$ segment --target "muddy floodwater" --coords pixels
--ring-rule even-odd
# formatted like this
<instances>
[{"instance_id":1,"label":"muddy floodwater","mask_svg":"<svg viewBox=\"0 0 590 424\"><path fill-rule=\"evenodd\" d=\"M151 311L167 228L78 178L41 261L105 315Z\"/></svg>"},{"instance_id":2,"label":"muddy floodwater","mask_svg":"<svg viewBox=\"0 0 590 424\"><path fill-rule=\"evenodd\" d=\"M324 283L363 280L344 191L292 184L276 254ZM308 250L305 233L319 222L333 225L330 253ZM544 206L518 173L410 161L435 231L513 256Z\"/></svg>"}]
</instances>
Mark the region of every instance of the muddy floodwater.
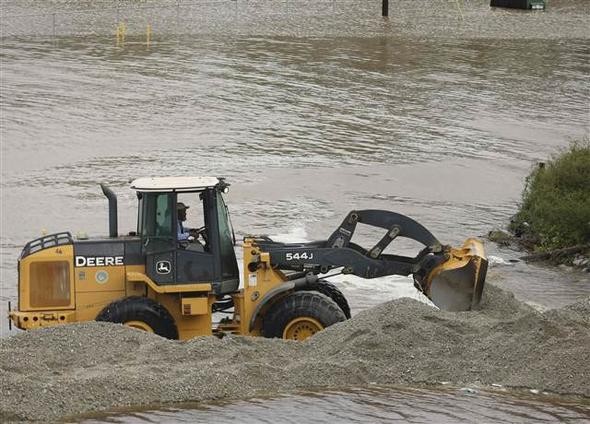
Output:
<instances>
[{"instance_id":1,"label":"muddy floodwater","mask_svg":"<svg viewBox=\"0 0 590 424\"><path fill-rule=\"evenodd\" d=\"M350 209L384 209L406 214L426 226L444 243L454 244L505 226L517 209L526 176L536 164L590 132L590 31L587 26L589 2L552 0L545 12L490 9L487 1L390 1L390 19L381 18L381 1L162 1L124 2L2 0L1 7L1 198L0 331L2 338L18 333L7 329L7 302L17 302L17 259L24 243L43 234L67 230L74 234L107 235L107 203L97 184L106 181L119 196L119 229L124 232L136 229L136 200L127 182L140 176L209 175L224 177L232 184L227 198L237 236L265 234L284 241L309 241L328 237ZM244 422L286 422L303 407L318 424L337 421L488 422L583 422L589 410L578 404L551 403L543 398L519 399L493 395L364 389L351 391L296 395L270 400L126 414L111 417L114 422L229 422L237 416ZM523 254L486 243L490 260L489 281L516 294L517 298L542 309L565 306L590 295L589 274L513 261ZM333 280L347 296L354 314L390 299L406 296L420 299L408 277L391 277L369 280L339 276ZM382 234L358 234L361 244L373 245ZM418 246L402 242L393 251L413 255ZM125 37L115 35L124 23Z\"/></svg>"},{"instance_id":2,"label":"muddy floodwater","mask_svg":"<svg viewBox=\"0 0 590 424\"><path fill-rule=\"evenodd\" d=\"M108 423L139 424L153 422L180 423L204 423L213 421L220 424L231 424L238 418L241 423L279 423L307 424L340 422L353 423L423 423L432 422L449 424L481 422L500 423L553 423L558 422L581 423L589 419L590 407L549 398L540 400L532 396L507 396L495 393L481 393L466 389L460 390L391 389L375 388L344 391L328 391L320 393L308 393L271 399L257 398L239 402L189 406L164 410L139 411L108 416ZM103 417L82 419L79 424L96 424L105 422Z\"/></svg>"}]
</instances>

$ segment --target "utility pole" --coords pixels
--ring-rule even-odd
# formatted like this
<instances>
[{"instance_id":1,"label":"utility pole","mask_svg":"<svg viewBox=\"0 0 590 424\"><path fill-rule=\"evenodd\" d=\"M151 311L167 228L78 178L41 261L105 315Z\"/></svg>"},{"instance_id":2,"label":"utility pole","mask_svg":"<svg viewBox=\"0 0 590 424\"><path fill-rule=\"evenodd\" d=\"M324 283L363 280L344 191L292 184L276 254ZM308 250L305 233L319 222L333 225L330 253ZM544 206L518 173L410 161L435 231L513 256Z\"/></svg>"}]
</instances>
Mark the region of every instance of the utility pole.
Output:
<instances>
[{"instance_id":1,"label":"utility pole","mask_svg":"<svg viewBox=\"0 0 590 424\"><path fill-rule=\"evenodd\" d=\"M387 17L388 15L389 4L389 0L382 0L382 15L383 17Z\"/></svg>"}]
</instances>

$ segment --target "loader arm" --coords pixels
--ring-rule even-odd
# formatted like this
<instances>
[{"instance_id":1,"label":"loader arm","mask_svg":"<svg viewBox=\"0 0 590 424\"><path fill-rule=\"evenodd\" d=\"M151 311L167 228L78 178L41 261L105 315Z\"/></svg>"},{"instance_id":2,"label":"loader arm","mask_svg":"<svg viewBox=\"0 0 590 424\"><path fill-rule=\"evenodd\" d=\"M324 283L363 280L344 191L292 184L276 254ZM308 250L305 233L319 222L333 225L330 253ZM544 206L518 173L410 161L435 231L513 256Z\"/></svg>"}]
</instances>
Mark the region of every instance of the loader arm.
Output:
<instances>
[{"instance_id":1,"label":"loader arm","mask_svg":"<svg viewBox=\"0 0 590 424\"><path fill-rule=\"evenodd\" d=\"M363 210L350 212L339 227L327 240L305 243L280 243L264 237L254 239L262 250L269 253L271 266L276 269L318 274L324 274L333 269L342 268L342 274L351 274L367 279L393 275L413 276L415 287L426 295L440 308L450 310L469 310L480 302L487 266L481 242L471 238L459 249L441 245L434 235L423 226L411 218L394 212L379 210ZM351 241L358 223L387 230L384 235L372 248L366 249ZM424 245L415 257L385 254L385 250L397 237L405 237L416 241Z\"/></svg>"}]
</instances>

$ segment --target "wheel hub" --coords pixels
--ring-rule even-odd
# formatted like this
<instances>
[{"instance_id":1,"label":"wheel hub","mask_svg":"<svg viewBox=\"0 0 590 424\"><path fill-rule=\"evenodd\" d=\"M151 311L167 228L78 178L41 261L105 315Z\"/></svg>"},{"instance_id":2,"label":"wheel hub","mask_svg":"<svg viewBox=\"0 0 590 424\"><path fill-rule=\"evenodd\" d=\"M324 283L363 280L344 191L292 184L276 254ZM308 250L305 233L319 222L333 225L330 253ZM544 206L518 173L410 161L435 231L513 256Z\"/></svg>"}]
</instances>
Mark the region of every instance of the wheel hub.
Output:
<instances>
[{"instance_id":1,"label":"wheel hub","mask_svg":"<svg viewBox=\"0 0 590 424\"><path fill-rule=\"evenodd\" d=\"M139 321L133 320L135 321L128 321L124 323L124 325L133 328L137 329L151 333L155 333L154 332L153 328L144 322L143 321Z\"/></svg>"},{"instance_id":2,"label":"wheel hub","mask_svg":"<svg viewBox=\"0 0 590 424\"><path fill-rule=\"evenodd\" d=\"M283 339L298 340L305 340L324 328L322 324L314 318L308 317L300 317L295 319L288 323L284 330L283 335Z\"/></svg>"}]
</instances>

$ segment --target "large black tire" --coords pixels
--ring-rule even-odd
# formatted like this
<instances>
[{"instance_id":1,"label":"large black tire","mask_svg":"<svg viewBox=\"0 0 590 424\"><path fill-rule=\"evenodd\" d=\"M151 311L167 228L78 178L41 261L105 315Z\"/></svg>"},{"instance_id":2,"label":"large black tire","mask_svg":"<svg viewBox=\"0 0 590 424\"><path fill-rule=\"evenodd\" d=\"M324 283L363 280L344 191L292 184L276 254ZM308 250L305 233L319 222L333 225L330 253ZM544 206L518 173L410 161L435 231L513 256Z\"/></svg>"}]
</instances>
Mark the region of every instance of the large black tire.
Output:
<instances>
[{"instance_id":1,"label":"large black tire","mask_svg":"<svg viewBox=\"0 0 590 424\"><path fill-rule=\"evenodd\" d=\"M118 323L158 334L159 336L171 339L178 339L178 331L174 319L170 314L162 305L151 299L145 297L131 296L111 303L102 310L97 317L95 321L102 321Z\"/></svg>"},{"instance_id":2,"label":"large black tire","mask_svg":"<svg viewBox=\"0 0 590 424\"><path fill-rule=\"evenodd\" d=\"M347 319L351 319L351 314L350 307L347 300L341 291L334 285L324 280L319 280L318 282L314 283L308 285L304 290L316 291L325 295L332 299L343 311Z\"/></svg>"},{"instance_id":3,"label":"large black tire","mask_svg":"<svg viewBox=\"0 0 590 424\"><path fill-rule=\"evenodd\" d=\"M346 320L346 316L339 306L329 297L324 294L314 291L295 291L276 301L263 316L263 336L270 338L281 338L297 340L303 340L331 325Z\"/></svg>"}]
</instances>

